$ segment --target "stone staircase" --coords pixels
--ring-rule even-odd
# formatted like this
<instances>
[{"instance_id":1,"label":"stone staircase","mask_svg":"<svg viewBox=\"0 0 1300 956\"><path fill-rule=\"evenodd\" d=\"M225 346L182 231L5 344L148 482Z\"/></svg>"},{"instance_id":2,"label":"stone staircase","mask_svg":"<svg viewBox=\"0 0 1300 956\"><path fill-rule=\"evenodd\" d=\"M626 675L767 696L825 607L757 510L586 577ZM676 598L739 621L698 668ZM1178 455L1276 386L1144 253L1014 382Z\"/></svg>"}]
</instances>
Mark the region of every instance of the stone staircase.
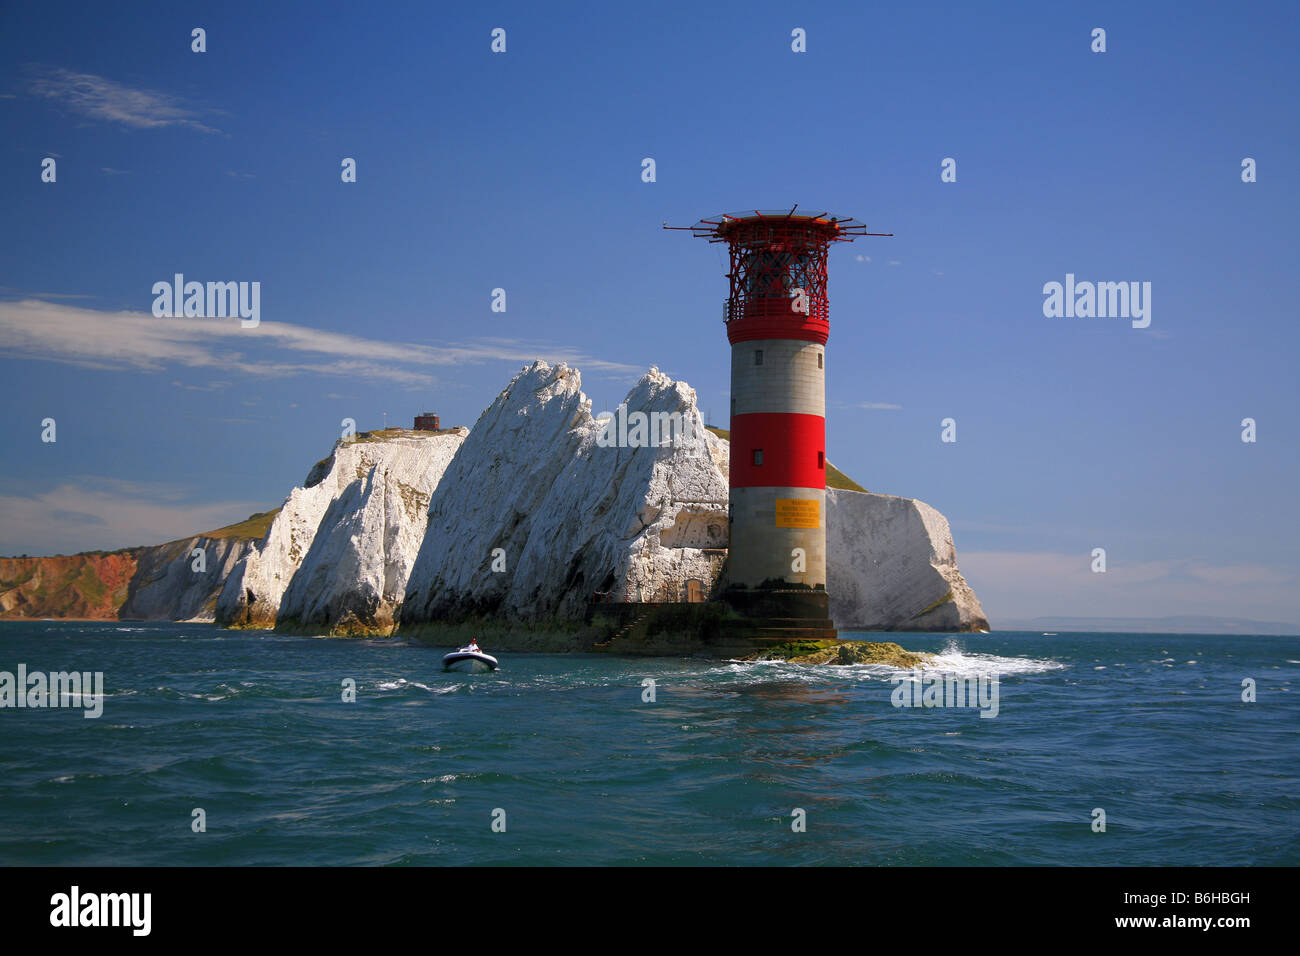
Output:
<instances>
[{"instance_id":1,"label":"stone staircase","mask_svg":"<svg viewBox=\"0 0 1300 956\"><path fill-rule=\"evenodd\" d=\"M629 633L649 617L654 608L647 608L612 634L601 641L595 642L592 646L592 651L603 652L609 651L614 642L623 636Z\"/></svg>"}]
</instances>

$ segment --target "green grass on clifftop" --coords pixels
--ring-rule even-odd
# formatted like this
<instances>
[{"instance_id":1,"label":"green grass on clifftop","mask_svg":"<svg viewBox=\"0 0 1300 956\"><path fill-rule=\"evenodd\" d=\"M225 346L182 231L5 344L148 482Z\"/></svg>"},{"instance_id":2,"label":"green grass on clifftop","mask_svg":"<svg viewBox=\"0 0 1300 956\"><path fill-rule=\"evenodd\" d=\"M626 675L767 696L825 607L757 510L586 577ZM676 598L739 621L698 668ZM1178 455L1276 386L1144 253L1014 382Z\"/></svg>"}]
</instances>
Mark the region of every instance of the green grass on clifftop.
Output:
<instances>
[{"instance_id":1,"label":"green grass on clifftop","mask_svg":"<svg viewBox=\"0 0 1300 956\"><path fill-rule=\"evenodd\" d=\"M203 532L201 536L215 539L236 538L251 538L260 539L265 535L275 517L281 509L277 508L266 512L252 514L245 520L219 529Z\"/></svg>"},{"instance_id":2,"label":"green grass on clifftop","mask_svg":"<svg viewBox=\"0 0 1300 956\"><path fill-rule=\"evenodd\" d=\"M370 442L380 442L401 437L413 437L420 438L452 434L457 431L459 426L454 426L437 430L419 429L409 429L398 427L357 432L350 441L363 443ZM343 440L345 444L349 440Z\"/></svg>"}]
</instances>

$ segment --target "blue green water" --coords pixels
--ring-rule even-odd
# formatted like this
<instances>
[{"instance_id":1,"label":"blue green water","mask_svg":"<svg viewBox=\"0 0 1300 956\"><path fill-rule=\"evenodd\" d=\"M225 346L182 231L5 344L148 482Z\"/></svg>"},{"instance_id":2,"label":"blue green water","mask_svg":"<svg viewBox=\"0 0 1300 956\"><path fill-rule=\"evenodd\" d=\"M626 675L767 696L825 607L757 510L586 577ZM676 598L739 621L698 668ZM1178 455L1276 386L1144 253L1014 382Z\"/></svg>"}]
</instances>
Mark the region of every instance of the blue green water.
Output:
<instances>
[{"instance_id":1,"label":"blue green water","mask_svg":"<svg viewBox=\"0 0 1300 956\"><path fill-rule=\"evenodd\" d=\"M0 864L1062 864L1300 864L1299 638L1097 634L890 635L908 648L942 652L945 670L965 675L1000 674L998 717L982 719L976 709L894 707L889 669L501 653L502 670L486 675L442 674L439 650L399 641L352 641L225 631L199 624L0 623L0 671L103 670L106 695L102 717L88 720L78 708L0 709ZM1256 681L1257 702L1242 702L1242 679ZM206 833L191 831L193 809L206 811ZM357 701L342 702L342 681L356 680ZM1094 807L1106 811L1106 832L1092 831ZM806 831L791 829L794 809L806 811ZM655 680L655 702L642 701L645 678ZM492 831L497 809L504 811L505 832Z\"/></svg>"}]
</instances>

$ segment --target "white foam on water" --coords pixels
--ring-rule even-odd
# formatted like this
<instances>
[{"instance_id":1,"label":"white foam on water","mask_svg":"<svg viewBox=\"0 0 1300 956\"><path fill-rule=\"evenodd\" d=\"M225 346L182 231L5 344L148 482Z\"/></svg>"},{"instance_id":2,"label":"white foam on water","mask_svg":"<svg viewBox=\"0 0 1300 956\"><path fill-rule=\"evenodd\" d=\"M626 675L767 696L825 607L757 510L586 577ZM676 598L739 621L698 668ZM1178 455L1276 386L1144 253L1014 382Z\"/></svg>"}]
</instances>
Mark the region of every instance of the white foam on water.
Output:
<instances>
[{"instance_id":1,"label":"white foam on water","mask_svg":"<svg viewBox=\"0 0 1300 956\"><path fill-rule=\"evenodd\" d=\"M756 684L776 682L819 682L828 678L828 672L845 672L842 676L855 677L864 675L850 675L846 666L810 665L781 661L754 661L728 660L723 667L707 667L699 671L690 671L677 674L673 678L717 677L722 674L741 684Z\"/></svg>"},{"instance_id":2,"label":"white foam on water","mask_svg":"<svg viewBox=\"0 0 1300 956\"><path fill-rule=\"evenodd\" d=\"M1065 669L1066 665L1053 660L1022 657L1011 657L982 653L968 653L961 649L953 640L937 655L937 659L927 664L925 670L966 677L977 676L999 676L1036 674Z\"/></svg>"},{"instance_id":3,"label":"white foam on water","mask_svg":"<svg viewBox=\"0 0 1300 956\"><path fill-rule=\"evenodd\" d=\"M56 777L46 782L65 784L66 783L72 783L80 779L90 779L99 778L103 776L102 774L90 772L85 772L81 773L77 773Z\"/></svg>"},{"instance_id":4,"label":"white foam on water","mask_svg":"<svg viewBox=\"0 0 1300 956\"><path fill-rule=\"evenodd\" d=\"M888 680L912 669L877 663L846 665L811 665L782 661L750 661L730 660L722 670L716 668L700 671L699 676L716 676L723 671L742 683L751 684L781 681L799 681L807 683L820 683L849 680ZM1065 669L1066 665L1051 660L1013 657L963 651L954 640L923 667L923 672L952 675L965 678L983 676L1000 678L1015 675L1035 674ZM697 676L694 672L678 675L683 678Z\"/></svg>"},{"instance_id":5,"label":"white foam on water","mask_svg":"<svg viewBox=\"0 0 1300 956\"><path fill-rule=\"evenodd\" d=\"M452 693L465 685L460 683L434 687L415 681L409 681L403 678L399 678L395 680L383 681L376 685L377 689L382 691L397 690L407 687L414 687L429 693L438 694Z\"/></svg>"}]
</instances>

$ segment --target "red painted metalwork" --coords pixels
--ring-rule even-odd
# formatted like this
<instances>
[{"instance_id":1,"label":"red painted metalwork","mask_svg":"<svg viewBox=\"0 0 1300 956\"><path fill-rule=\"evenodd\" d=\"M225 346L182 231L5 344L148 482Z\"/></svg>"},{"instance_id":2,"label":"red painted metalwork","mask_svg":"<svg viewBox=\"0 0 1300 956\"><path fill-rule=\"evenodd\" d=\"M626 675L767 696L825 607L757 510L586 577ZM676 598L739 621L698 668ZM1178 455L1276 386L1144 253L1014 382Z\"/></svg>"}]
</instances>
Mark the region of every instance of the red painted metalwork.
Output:
<instances>
[{"instance_id":1,"label":"red painted metalwork","mask_svg":"<svg viewBox=\"0 0 1300 956\"><path fill-rule=\"evenodd\" d=\"M826 213L796 214L797 205L788 211L755 211L751 214L724 215L702 220L690 227L663 227L691 231L695 237L728 244L730 253L730 294L724 305L724 317L731 343L764 338L789 338L825 343L829 332L829 312L827 294L827 255L831 242L851 241L861 236L889 236L893 234L869 233L865 224L850 217L834 217ZM796 290L801 290L807 301L807 313L794 310Z\"/></svg>"},{"instance_id":2,"label":"red painted metalwork","mask_svg":"<svg viewBox=\"0 0 1300 956\"><path fill-rule=\"evenodd\" d=\"M726 323L728 339L732 346L740 342L763 339L787 339L809 341L825 345L829 335L829 322L824 319L819 320L791 311L781 313L756 311Z\"/></svg>"},{"instance_id":3,"label":"red painted metalwork","mask_svg":"<svg viewBox=\"0 0 1300 956\"><path fill-rule=\"evenodd\" d=\"M749 413L732 416L730 423L730 487L773 487L825 489L824 451L825 447L825 420L823 416L794 413ZM753 452L759 449L763 452L761 465L755 465Z\"/></svg>"}]
</instances>

